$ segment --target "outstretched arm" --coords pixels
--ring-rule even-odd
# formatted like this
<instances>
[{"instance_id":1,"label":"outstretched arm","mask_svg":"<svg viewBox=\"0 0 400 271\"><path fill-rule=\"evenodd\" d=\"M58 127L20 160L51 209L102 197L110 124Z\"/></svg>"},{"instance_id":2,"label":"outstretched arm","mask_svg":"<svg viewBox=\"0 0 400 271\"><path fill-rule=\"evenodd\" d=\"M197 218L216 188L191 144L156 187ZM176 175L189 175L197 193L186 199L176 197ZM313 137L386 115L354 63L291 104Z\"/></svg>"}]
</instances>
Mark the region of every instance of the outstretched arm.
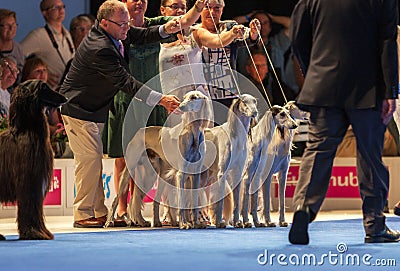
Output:
<instances>
[{"instance_id":1,"label":"outstretched arm","mask_svg":"<svg viewBox=\"0 0 400 271\"><path fill-rule=\"evenodd\" d=\"M198 19L204 7L208 4L209 0L197 0L194 5L187 13L180 17L180 22L182 29L184 29L193 25Z\"/></svg>"},{"instance_id":2,"label":"outstretched arm","mask_svg":"<svg viewBox=\"0 0 400 271\"><path fill-rule=\"evenodd\" d=\"M208 48L220 48L229 45L234 39L238 38L242 38L242 37L244 33L244 26L242 25L235 25L228 31L223 31L223 32L219 34L215 34L208 31L207 29L201 28L196 29L194 33L194 39L195 37L197 43L200 47L204 46Z\"/></svg>"}]
</instances>

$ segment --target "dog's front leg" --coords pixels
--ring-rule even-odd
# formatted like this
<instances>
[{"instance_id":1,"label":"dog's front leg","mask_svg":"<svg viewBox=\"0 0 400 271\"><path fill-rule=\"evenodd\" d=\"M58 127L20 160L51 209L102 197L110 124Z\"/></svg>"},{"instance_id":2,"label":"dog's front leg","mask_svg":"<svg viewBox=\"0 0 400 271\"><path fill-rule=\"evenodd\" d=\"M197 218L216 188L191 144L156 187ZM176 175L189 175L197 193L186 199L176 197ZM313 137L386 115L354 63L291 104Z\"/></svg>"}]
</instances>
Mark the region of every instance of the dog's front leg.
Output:
<instances>
[{"instance_id":1,"label":"dog's front leg","mask_svg":"<svg viewBox=\"0 0 400 271\"><path fill-rule=\"evenodd\" d=\"M125 168L120 176L119 186L119 190L117 195L115 197L108 213L107 220L105 224L105 227L113 227L114 225L114 218L120 197L128 191L128 189L130 181L130 176L129 172L126 167ZM125 221L129 227L132 223L129 219L129 221Z\"/></svg>"},{"instance_id":2,"label":"dog's front leg","mask_svg":"<svg viewBox=\"0 0 400 271\"><path fill-rule=\"evenodd\" d=\"M231 171L229 175L229 182L228 182L233 189L233 224L234 228L243 228L243 222L241 221L239 216L240 204L241 180L244 164L243 166L244 162L243 164L239 164L234 166Z\"/></svg>"},{"instance_id":3,"label":"dog's front leg","mask_svg":"<svg viewBox=\"0 0 400 271\"><path fill-rule=\"evenodd\" d=\"M44 180L37 176L26 176L28 177L17 181L19 185L17 189L18 211L17 221L18 225L19 239L24 240L49 240L54 239L53 234L46 228L44 220L43 205L45 194L43 191L43 184L39 182L47 182L50 180Z\"/></svg>"},{"instance_id":4,"label":"dog's front leg","mask_svg":"<svg viewBox=\"0 0 400 271\"><path fill-rule=\"evenodd\" d=\"M273 175L271 172L266 179L262 186L263 196L263 204L264 202L263 214L265 219L265 223L267 227L276 227L276 223L272 222L271 223L270 212L270 200L271 202L270 195L270 189Z\"/></svg>"},{"instance_id":5,"label":"dog's front leg","mask_svg":"<svg viewBox=\"0 0 400 271\"><path fill-rule=\"evenodd\" d=\"M182 171L178 171L177 173L177 177L176 177L178 184L178 191L179 189L178 197L179 217L179 221L180 229L190 229L191 227L188 222L185 215L185 211L187 208L186 203L185 192L185 181L186 175L187 174Z\"/></svg>"},{"instance_id":6,"label":"dog's front leg","mask_svg":"<svg viewBox=\"0 0 400 271\"><path fill-rule=\"evenodd\" d=\"M287 162L286 160L283 166L282 165L282 170L279 171L278 179L279 189L279 223L280 227L286 227L289 225L288 224L285 220L285 194L287 177L290 161L290 157L289 155Z\"/></svg>"}]
</instances>

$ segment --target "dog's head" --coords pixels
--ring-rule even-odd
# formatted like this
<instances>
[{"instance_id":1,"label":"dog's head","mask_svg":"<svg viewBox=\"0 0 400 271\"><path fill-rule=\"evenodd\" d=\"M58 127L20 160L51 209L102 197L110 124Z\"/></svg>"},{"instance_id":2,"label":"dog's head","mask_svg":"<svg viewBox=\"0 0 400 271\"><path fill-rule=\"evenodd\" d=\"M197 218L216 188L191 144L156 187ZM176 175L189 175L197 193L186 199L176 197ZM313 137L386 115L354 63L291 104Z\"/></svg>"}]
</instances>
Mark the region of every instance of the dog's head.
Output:
<instances>
[{"instance_id":1,"label":"dog's head","mask_svg":"<svg viewBox=\"0 0 400 271\"><path fill-rule=\"evenodd\" d=\"M281 128L294 129L298 127L298 125L295 120L291 117L289 110L281 106L275 105L269 109L272 113L275 122L278 128Z\"/></svg>"},{"instance_id":2,"label":"dog's head","mask_svg":"<svg viewBox=\"0 0 400 271\"><path fill-rule=\"evenodd\" d=\"M248 117L253 118L257 118L258 114L257 103L257 99L251 95L247 94L242 94L239 98L234 100L231 106L231 111L232 111L238 115L241 114Z\"/></svg>"},{"instance_id":3,"label":"dog's head","mask_svg":"<svg viewBox=\"0 0 400 271\"><path fill-rule=\"evenodd\" d=\"M196 91L191 91L185 94L179 108L183 113L182 119L185 124L189 125L191 122L201 120L203 121L202 124L203 127L208 127L209 122L213 120L213 114L211 101L209 97L208 97L199 90L194 90Z\"/></svg>"},{"instance_id":4,"label":"dog's head","mask_svg":"<svg viewBox=\"0 0 400 271\"><path fill-rule=\"evenodd\" d=\"M199 112L205 102L209 101L209 98L205 95L199 91L195 90L196 91L191 91L187 93L183 96L183 100L180 105L179 108L182 112Z\"/></svg>"},{"instance_id":5,"label":"dog's head","mask_svg":"<svg viewBox=\"0 0 400 271\"><path fill-rule=\"evenodd\" d=\"M29 125L30 122L33 125L34 120L42 119L39 116L43 115L44 111L49 107L54 108L58 107L66 102L67 100L64 96L52 90L47 84L40 80L28 80L28 81L21 83L14 91L11 97L10 110L10 126L16 125L17 126Z\"/></svg>"},{"instance_id":6,"label":"dog's head","mask_svg":"<svg viewBox=\"0 0 400 271\"><path fill-rule=\"evenodd\" d=\"M296 104L295 101L290 101L283 107L286 108L290 113L291 117L295 120L305 121L309 119L309 112L304 111L299 108Z\"/></svg>"}]
</instances>

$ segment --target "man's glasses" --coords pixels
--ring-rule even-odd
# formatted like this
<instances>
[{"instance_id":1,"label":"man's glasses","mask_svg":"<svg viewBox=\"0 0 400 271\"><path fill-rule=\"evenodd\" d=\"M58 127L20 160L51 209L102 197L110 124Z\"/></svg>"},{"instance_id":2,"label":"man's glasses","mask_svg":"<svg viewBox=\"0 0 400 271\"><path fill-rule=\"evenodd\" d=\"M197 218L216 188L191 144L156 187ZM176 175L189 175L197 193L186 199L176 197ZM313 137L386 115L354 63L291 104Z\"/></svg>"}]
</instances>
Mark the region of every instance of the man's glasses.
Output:
<instances>
[{"instance_id":1,"label":"man's glasses","mask_svg":"<svg viewBox=\"0 0 400 271\"><path fill-rule=\"evenodd\" d=\"M170 5L166 5L163 7L168 7L174 10L179 10L177 9L185 10L188 8L184 5L172 4Z\"/></svg>"},{"instance_id":2,"label":"man's glasses","mask_svg":"<svg viewBox=\"0 0 400 271\"><path fill-rule=\"evenodd\" d=\"M218 5L216 6L212 6L204 7L205 9L214 10L216 12L220 12L221 11L223 7Z\"/></svg>"},{"instance_id":3,"label":"man's glasses","mask_svg":"<svg viewBox=\"0 0 400 271\"><path fill-rule=\"evenodd\" d=\"M111 22L119 26L119 27L124 28L129 27L129 22L118 23L114 21L109 19L104 19Z\"/></svg>"},{"instance_id":4,"label":"man's glasses","mask_svg":"<svg viewBox=\"0 0 400 271\"><path fill-rule=\"evenodd\" d=\"M18 68L15 68L11 67L11 66L7 61L3 60L4 62L4 63L11 73L15 79L16 79L16 78L19 73L19 72Z\"/></svg>"},{"instance_id":5,"label":"man's glasses","mask_svg":"<svg viewBox=\"0 0 400 271\"><path fill-rule=\"evenodd\" d=\"M66 5L65 7L65 4L61 5L54 5L44 10L48 11L52 11L56 10L61 11L59 10L65 9Z\"/></svg>"},{"instance_id":6,"label":"man's glasses","mask_svg":"<svg viewBox=\"0 0 400 271\"><path fill-rule=\"evenodd\" d=\"M18 25L19 24L14 23L12 24L0 24L0 27L3 28L7 30L15 29Z\"/></svg>"}]
</instances>

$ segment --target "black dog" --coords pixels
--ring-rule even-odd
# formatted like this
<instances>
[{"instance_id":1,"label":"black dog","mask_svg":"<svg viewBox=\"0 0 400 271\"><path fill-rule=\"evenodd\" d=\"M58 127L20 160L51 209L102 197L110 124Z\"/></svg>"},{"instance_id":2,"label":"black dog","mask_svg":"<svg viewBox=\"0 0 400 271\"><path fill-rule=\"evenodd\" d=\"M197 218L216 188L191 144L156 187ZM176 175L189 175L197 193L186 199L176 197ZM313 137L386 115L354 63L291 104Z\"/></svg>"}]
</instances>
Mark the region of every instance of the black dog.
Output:
<instances>
[{"instance_id":1,"label":"black dog","mask_svg":"<svg viewBox=\"0 0 400 271\"><path fill-rule=\"evenodd\" d=\"M53 235L44 225L43 202L49 187L53 171L53 153L50 142L48 120L48 114L67 101L65 97L54 91L45 83L39 80L29 80L18 86L12 95L9 113L9 129L0 134L0 202L18 202L18 213L17 217L19 238L25 240L54 239ZM5 240L4 236L0 235L0 240Z\"/></svg>"}]
</instances>

